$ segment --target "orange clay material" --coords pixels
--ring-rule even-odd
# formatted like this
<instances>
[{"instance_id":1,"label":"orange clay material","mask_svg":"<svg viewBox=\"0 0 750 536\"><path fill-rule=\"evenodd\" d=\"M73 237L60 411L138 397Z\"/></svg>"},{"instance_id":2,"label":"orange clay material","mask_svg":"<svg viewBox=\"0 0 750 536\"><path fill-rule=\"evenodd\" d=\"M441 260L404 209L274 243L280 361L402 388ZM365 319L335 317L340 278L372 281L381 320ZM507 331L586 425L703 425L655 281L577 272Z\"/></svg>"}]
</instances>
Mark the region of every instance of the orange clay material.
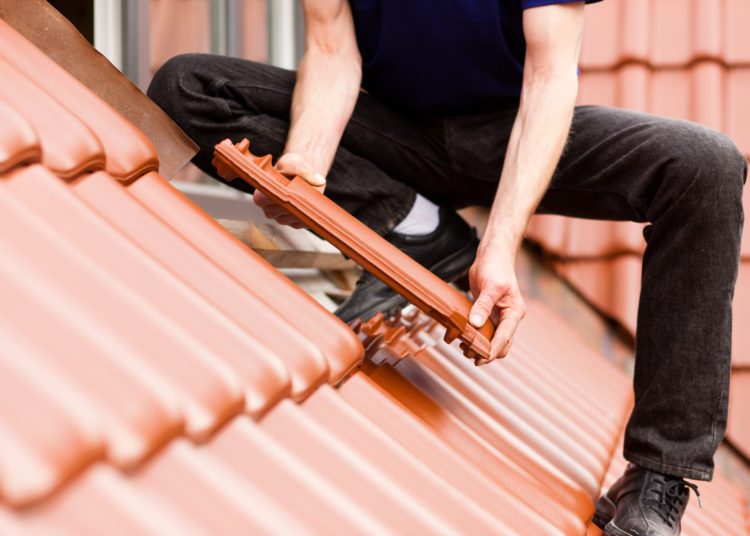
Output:
<instances>
[{"instance_id":1,"label":"orange clay material","mask_svg":"<svg viewBox=\"0 0 750 536\"><path fill-rule=\"evenodd\" d=\"M443 392L428 384L416 384L409 378L389 365L382 365L370 374L370 378L435 432L444 442L460 453L492 480L504 487L512 481L514 489L522 498L541 496L554 497L549 503L559 502L564 510L574 512L579 519L585 522L594 515L594 503L586 492L558 469L543 462L540 457L525 446L521 446L515 438L511 441L494 441L477 433L477 429L452 411L451 399L443 398ZM560 507L551 507L545 513L560 512ZM540 507L545 501L534 504Z\"/></svg>"},{"instance_id":2,"label":"orange clay material","mask_svg":"<svg viewBox=\"0 0 750 536\"><path fill-rule=\"evenodd\" d=\"M96 420L86 404L70 385L28 361L29 353L26 348L4 340L0 353L0 468L0 500L14 506L25 506L44 498L83 468L103 457L104 451Z\"/></svg>"},{"instance_id":3,"label":"orange clay material","mask_svg":"<svg viewBox=\"0 0 750 536\"><path fill-rule=\"evenodd\" d=\"M123 181L131 180L149 171L158 170L159 162L156 151L147 137L106 103L54 61L17 32L4 21L0 19L0 39L3 43L0 53L0 57L44 92L49 93L51 98L62 104L58 108L73 114L89 127L99 140L106 154L106 171ZM36 109L38 100L31 101L29 96L20 88L16 88L27 102L33 102ZM76 138L58 123L56 127L70 136L71 142ZM45 152L56 149L45 146ZM47 121L54 122L53 117L49 117ZM6 85L10 85L9 80L4 80ZM25 106L27 113L31 106Z\"/></svg>"},{"instance_id":4,"label":"orange clay material","mask_svg":"<svg viewBox=\"0 0 750 536\"><path fill-rule=\"evenodd\" d=\"M38 375L52 375L69 384L86 403L105 444L107 461L123 470L133 469L165 443L181 433L184 425L179 406L170 395L170 388L129 352L96 330L78 322L75 315L61 313L59 308L35 295L6 275L5 270L0 270L5 307L0 307L0 338L6 346L20 349L12 358L23 356L22 361ZM44 326L44 337L39 337L39 326ZM46 429L38 420L34 425ZM11 404L8 411L17 411Z\"/></svg>"},{"instance_id":5,"label":"orange clay material","mask_svg":"<svg viewBox=\"0 0 750 536\"><path fill-rule=\"evenodd\" d=\"M0 175L18 165L40 162L41 158L41 149L37 133L20 113L7 104L0 102Z\"/></svg>"},{"instance_id":6,"label":"orange clay material","mask_svg":"<svg viewBox=\"0 0 750 536\"><path fill-rule=\"evenodd\" d=\"M518 495L515 485L502 486L494 481L482 470L472 464L411 412L399 403L369 377L362 373L357 373L340 387L338 394L386 433L400 443L402 447L422 461L435 473L465 494L478 505L508 525L509 529L521 534L527 533L542 534L582 534L583 523L540 489L526 495ZM538 502L554 510L554 517L545 516L544 510L534 510L533 505ZM528 487L523 490L528 493L532 490ZM513 510L514 516L506 515Z\"/></svg>"},{"instance_id":7,"label":"orange clay material","mask_svg":"<svg viewBox=\"0 0 750 536\"><path fill-rule=\"evenodd\" d=\"M101 169L105 166L105 154L99 140L89 128L53 98L0 56L0 76L4 82L0 86L0 101L21 113L38 135L43 149L42 156L42 163L51 170L65 178L73 177L85 172Z\"/></svg>"},{"instance_id":8,"label":"orange clay material","mask_svg":"<svg viewBox=\"0 0 750 536\"><path fill-rule=\"evenodd\" d=\"M283 363L289 373L292 384L291 396L296 400L302 400L330 378L328 364L319 348L272 309L267 308L264 303L189 243L128 193L127 189L105 172L99 172L82 176L72 186L73 191L104 219L165 266L175 275L234 321L267 349L270 357ZM263 274L259 272L256 276L258 284L262 284ZM245 360L249 362L256 358L248 356Z\"/></svg>"},{"instance_id":9,"label":"orange clay material","mask_svg":"<svg viewBox=\"0 0 750 536\"><path fill-rule=\"evenodd\" d=\"M489 356L490 342L495 328L488 322L479 330L469 324L468 317L472 302L356 219L299 177L289 180L273 168L270 155L260 158L249 153L249 142L244 140L235 146L227 139L216 146L214 163L220 175L229 180L238 176L262 191L408 300L447 327L445 341L451 341L458 338L462 341L465 355L482 365Z\"/></svg>"},{"instance_id":10,"label":"orange clay material","mask_svg":"<svg viewBox=\"0 0 750 536\"><path fill-rule=\"evenodd\" d=\"M149 255L92 210L70 190L67 185L39 166L33 166L24 172L10 173L0 184L0 190L8 201L28 210L40 225L55 236L59 242L77 251L97 271L113 281L133 298L155 311L181 332L179 343L207 352L214 364L231 373L233 385L237 381L242 387L246 411L257 416L268 410L275 402L289 394L291 385L288 373L283 364L269 356L268 349L174 275L165 266Z\"/></svg>"},{"instance_id":11,"label":"orange clay material","mask_svg":"<svg viewBox=\"0 0 750 536\"><path fill-rule=\"evenodd\" d=\"M274 311L315 344L328 362L330 383L338 385L361 364L364 351L358 338L347 326L301 289L230 233L171 185L157 173L152 172L127 185L129 193L166 223L176 232L208 258L218 265L264 304L267 310Z\"/></svg>"}]
</instances>

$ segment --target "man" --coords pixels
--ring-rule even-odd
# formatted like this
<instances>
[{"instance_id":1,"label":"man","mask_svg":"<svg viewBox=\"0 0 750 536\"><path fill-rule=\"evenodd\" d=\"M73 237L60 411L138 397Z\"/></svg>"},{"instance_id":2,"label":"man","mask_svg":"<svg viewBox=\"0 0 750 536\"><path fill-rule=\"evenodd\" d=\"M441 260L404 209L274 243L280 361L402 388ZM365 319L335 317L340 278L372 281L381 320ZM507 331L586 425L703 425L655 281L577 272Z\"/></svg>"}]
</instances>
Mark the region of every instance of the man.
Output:
<instances>
[{"instance_id":1,"label":"man","mask_svg":"<svg viewBox=\"0 0 750 536\"><path fill-rule=\"evenodd\" d=\"M490 348L493 358L506 356L525 310L513 267L526 225L533 211L580 217L647 222L634 384L637 401L626 430L625 456L631 463L623 477L598 501L596 521L607 535L678 535L690 485L683 478L711 480L714 454L725 430L731 343L731 303L737 271L743 215L741 197L748 164L731 141L722 134L695 124L602 107L575 107L584 2L569 0L303 0L307 47L297 74L239 59L188 54L171 60L157 74L148 93L202 146L194 163L215 176L210 164L213 145L224 138L249 138L255 153L273 153L281 173L301 176L404 251L445 279L456 279L468 270L471 289L476 299L469 320L478 327L490 316L499 324ZM347 321L403 304L388 288L366 273L337 314ZM469 204L492 206L487 228L480 242L452 209ZM279 222L299 227L300 223L256 191L254 201Z\"/></svg>"}]
</instances>

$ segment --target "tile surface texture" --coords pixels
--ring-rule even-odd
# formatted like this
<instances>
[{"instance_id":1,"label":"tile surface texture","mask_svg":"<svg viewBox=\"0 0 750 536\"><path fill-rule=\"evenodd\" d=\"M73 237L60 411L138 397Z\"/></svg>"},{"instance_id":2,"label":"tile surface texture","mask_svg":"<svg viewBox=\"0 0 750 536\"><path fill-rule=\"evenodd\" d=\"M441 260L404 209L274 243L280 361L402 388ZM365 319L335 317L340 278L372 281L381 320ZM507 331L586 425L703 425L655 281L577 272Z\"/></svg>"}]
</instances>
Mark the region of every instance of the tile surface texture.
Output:
<instances>
[{"instance_id":1,"label":"tile surface texture","mask_svg":"<svg viewBox=\"0 0 750 536\"><path fill-rule=\"evenodd\" d=\"M0 71L20 82L0 91L0 256L0 338L0 533L4 535L323 534L423 534L579 535L586 533L596 496L622 469L619 444L633 398L628 377L580 340L564 319L534 300L509 358L477 368L457 343L444 342L445 327L413 308L396 318L347 327L181 195L156 172L141 134L54 68L29 75L5 62ZM705 509L690 508L683 534L748 534L745 497L722 477L701 487ZM557 243L581 248L571 272L592 280L590 244L560 236ZM619 235L612 263L637 264L638 244L627 231ZM43 66L44 58L22 46L6 54ZM732 404L746 406L741 389L732 393ZM739 438L748 436L742 422L734 425Z\"/></svg>"}]
</instances>

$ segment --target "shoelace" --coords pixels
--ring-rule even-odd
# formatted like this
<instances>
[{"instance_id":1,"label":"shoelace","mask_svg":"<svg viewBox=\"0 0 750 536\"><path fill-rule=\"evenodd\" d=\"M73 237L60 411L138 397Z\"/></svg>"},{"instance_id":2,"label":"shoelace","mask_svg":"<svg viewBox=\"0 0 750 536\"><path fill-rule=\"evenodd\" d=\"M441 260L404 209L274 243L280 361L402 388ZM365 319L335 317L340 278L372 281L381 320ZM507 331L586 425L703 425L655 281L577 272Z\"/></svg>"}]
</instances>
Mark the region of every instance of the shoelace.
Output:
<instances>
[{"instance_id":1,"label":"shoelace","mask_svg":"<svg viewBox=\"0 0 750 536\"><path fill-rule=\"evenodd\" d=\"M700 508L702 504L698 490L697 485L687 482L682 479L668 480L654 479L654 483L661 485L661 489L652 488L652 491L660 495L659 502L649 507L658 514L667 524L671 528L676 520L676 516L686 501L681 497L689 494L689 488L695 492Z\"/></svg>"}]
</instances>

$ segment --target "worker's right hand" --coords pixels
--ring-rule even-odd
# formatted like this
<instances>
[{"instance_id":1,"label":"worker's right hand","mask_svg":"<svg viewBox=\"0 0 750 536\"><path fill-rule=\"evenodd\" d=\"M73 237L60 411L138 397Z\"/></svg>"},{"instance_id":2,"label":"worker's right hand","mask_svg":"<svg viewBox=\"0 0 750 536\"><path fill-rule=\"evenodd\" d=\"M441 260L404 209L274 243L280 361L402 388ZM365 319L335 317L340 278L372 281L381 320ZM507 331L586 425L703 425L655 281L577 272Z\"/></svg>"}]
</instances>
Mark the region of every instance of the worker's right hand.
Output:
<instances>
[{"instance_id":1,"label":"worker's right hand","mask_svg":"<svg viewBox=\"0 0 750 536\"><path fill-rule=\"evenodd\" d=\"M298 176L302 178L321 192L323 194L326 183L326 179L310 165L309 161L302 155L298 153L286 153L279 158L276 165L276 169L281 173L288 177L292 178ZM306 228L307 226L295 216L276 203L257 189L253 195L253 202L263 210L264 215L282 225L288 225L294 228Z\"/></svg>"}]
</instances>

